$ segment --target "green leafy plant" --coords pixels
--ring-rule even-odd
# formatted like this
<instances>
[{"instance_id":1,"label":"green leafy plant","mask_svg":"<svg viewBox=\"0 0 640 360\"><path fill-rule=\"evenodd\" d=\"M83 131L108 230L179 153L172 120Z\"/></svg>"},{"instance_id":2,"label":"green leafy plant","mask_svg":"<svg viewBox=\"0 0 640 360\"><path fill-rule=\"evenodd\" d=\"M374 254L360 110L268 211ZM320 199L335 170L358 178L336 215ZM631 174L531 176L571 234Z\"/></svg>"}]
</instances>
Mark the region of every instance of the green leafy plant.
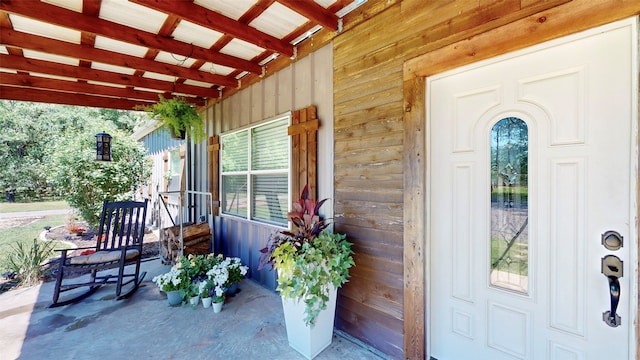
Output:
<instances>
[{"instance_id":1,"label":"green leafy plant","mask_svg":"<svg viewBox=\"0 0 640 360\"><path fill-rule=\"evenodd\" d=\"M184 292L185 290L189 288L191 283L187 272L180 267L180 263L175 264L169 272L156 276L152 280L162 291L166 292L179 290Z\"/></svg>"},{"instance_id":2,"label":"green leafy plant","mask_svg":"<svg viewBox=\"0 0 640 360\"><path fill-rule=\"evenodd\" d=\"M201 298L206 298L213 297L215 294L215 283L212 279L207 279L199 283L199 294Z\"/></svg>"},{"instance_id":3,"label":"green leafy plant","mask_svg":"<svg viewBox=\"0 0 640 360\"><path fill-rule=\"evenodd\" d=\"M191 298L195 297L200 295L200 282L191 282L189 286L185 289L183 291L183 305L190 301ZM198 304L196 303L191 303L191 306L194 307Z\"/></svg>"},{"instance_id":4,"label":"green leafy plant","mask_svg":"<svg viewBox=\"0 0 640 360\"><path fill-rule=\"evenodd\" d=\"M326 199L316 202L309 197L308 188L305 186L300 199L293 204L293 209L288 216L293 225L292 231L281 231L273 234L265 248L261 249L260 270L269 264L278 271L278 284L277 289L282 297L286 299L299 299L305 303L305 323L310 326L314 325L320 312L326 308L332 286L338 288L348 281L350 268L355 264L353 258L352 244L346 240L346 235L333 233L326 229L328 225L318 214L319 209Z\"/></svg>"},{"instance_id":5,"label":"green leafy plant","mask_svg":"<svg viewBox=\"0 0 640 360\"><path fill-rule=\"evenodd\" d=\"M180 265L183 270L186 271L189 277L193 283L199 282L201 280L206 277L205 274L213 265L219 261L213 254L203 255L190 254L187 256L181 256L179 259Z\"/></svg>"},{"instance_id":6,"label":"green leafy plant","mask_svg":"<svg viewBox=\"0 0 640 360\"><path fill-rule=\"evenodd\" d=\"M6 260L6 267L10 270L18 274L21 284L29 286L37 284L43 276L45 272L43 265L52 255L56 243L50 242L44 242L33 239L33 243L29 246L22 242L17 242L12 245Z\"/></svg>"},{"instance_id":7,"label":"green leafy plant","mask_svg":"<svg viewBox=\"0 0 640 360\"><path fill-rule=\"evenodd\" d=\"M184 97L175 97L168 99L159 94L159 101L152 105L141 107L141 109L158 119L166 126L169 131L178 136L186 133L194 142L198 143L206 138L204 123L200 117L195 106L187 101Z\"/></svg>"}]
</instances>

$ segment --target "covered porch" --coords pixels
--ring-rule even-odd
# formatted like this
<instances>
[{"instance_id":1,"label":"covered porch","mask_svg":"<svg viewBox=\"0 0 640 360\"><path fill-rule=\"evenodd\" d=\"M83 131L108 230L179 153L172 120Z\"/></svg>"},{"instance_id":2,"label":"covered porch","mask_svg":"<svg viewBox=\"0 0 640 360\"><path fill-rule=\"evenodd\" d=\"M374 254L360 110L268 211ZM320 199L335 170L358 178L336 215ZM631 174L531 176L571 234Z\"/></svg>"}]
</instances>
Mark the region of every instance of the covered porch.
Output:
<instances>
[{"instance_id":1,"label":"covered porch","mask_svg":"<svg viewBox=\"0 0 640 360\"><path fill-rule=\"evenodd\" d=\"M47 282L37 286L10 291L0 295L0 346L3 350L2 358L13 359L63 358L72 359L110 358L115 359L135 358L140 359L304 359L301 355L288 345L280 296L249 279L240 282L241 291L225 304L222 312L216 313L210 308L184 306L170 307L165 296L151 280L154 276L167 271L169 267L157 259L144 262L142 266L147 275L137 293L123 302L113 299L113 286L106 286L90 297L76 304L52 309L47 308L51 301L53 282ZM340 331L335 331L332 344L315 359L386 359L385 355Z\"/></svg>"}]
</instances>

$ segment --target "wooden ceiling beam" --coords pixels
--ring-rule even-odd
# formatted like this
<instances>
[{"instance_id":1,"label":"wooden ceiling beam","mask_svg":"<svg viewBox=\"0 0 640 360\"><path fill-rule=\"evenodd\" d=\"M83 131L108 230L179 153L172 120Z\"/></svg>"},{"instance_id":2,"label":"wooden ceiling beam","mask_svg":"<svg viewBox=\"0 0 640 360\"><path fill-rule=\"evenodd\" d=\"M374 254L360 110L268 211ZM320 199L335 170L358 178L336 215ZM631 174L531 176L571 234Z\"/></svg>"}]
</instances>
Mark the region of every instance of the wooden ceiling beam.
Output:
<instances>
[{"instance_id":1,"label":"wooden ceiling beam","mask_svg":"<svg viewBox=\"0 0 640 360\"><path fill-rule=\"evenodd\" d=\"M9 29L3 29L1 43L6 45L74 58L90 61L95 61L128 68L153 72L178 77L182 77L198 81L211 83L222 86L237 86L237 81L227 77L185 67L150 60L100 49L92 48L87 48L80 45L67 42L29 34Z\"/></svg>"},{"instance_id":2,"label":"wooden ceiling beam","mask_svg":"<svg viewBox=\"0 0 640 360\"><path fill-rule=\"evenodd\" d=\"M79 106L83 106L129 110L135 110L141 106L146 106L152 104L148 102L104 97L81 94L72 94L68 93L37 89L32 89L10 86L0 85L0 98L7 100L38 102Z\"/></svg>"},{"instance_id":3,"label":"wooden ceiling beam","mask_svg":"<svg viewBox=\"0 0 640 360\"><path fill-rule=\"evenodd\" d=\"M333 31L337 31L339 19L335 14L313 1L287 0L276 0L281 4L304 16L314 23L317 23Z\"/></svg>"},{"instance_id":4,"label":"wooden ceiling beam","mask_svg":"<svg viewBox=\"0 0 640 360\"><path fill-rule=\"evenodd\" d=\"M306 40L294 47L291 42L318 25L324 27L320 35L314 35L315 45L335 36L340 19L334 14L350 4L353 0L337 0L326 9L313 1L279 0L258 0L236 20L196 4L191 0L174 1L154 0L128 0L140 5L169 14L158 34L100 18L102 0L82 0L82 12L77 12L56 4L40 1L37 7L24 0L0 0L0 44L6 47L8 55L0 54L0 68L18 71L0 80L5 89L23 89L30 86L43 91L35 93L41 98L54 96L50 92L77 93L86 93L91 99L108 97L147 100L158 91L167 97L177 93L218 101L223 98L222 88L227 96L258 81L266 74L270 74L290 63L296 47L298 59L306 55ZM248 24L263 15L276 1L310 20L280 40ZM13 30L10 14L79 31L81 35L80 43L76 44ZM173 39L172 34L182 19L222 33L222 37L209 49L204 48ZM149 51L142 57L94 48L96 37L103 37L143 47ZM245 59L221 53L222 48L235 38L263 47L265 51L251 59ZM23 57L26 49L77 59L79 66ZM195 60L190 67L178 65L179 61L167 63L155 61L160 51ZM91 65L98 62L132 69L133 76L116 72L92 69ZM205 62L236 69L226 76L199 69ZM146 72L169 75L169 81L143 77ZM185 79L214 84L209 87L185 85ZM50 75L68 77L70 81L30 75L35 72ZM282 55L264 66L258 64L274 54ZM245 72L250 73L239 81L236 76ZM108 105L107 107L124 108L119 106ZM354 26L348 22L346 27ZM110 85L122 85L118 88Z\"/></svg>"},{"instance_id":5,"label":"wooden ceiling beam","mask_svg":"<svg viewBox=\"0 0 640 360\"><path fill-rule=\"evenodd\" d=\"M140 100L154 102L158 100L158 93L149 91L134 90L134 89L93 84L89 84L85 82L79 82L63 80L32 76L25 74L3 74L0 78L0 84L11 86L24 87L66 92L75 94L79 93L120 98L134 100ZM204 101L200 98L184 98L188 101L198 106L204 105ZM163 94L164 98L169 98L174 97L171 95Z\"/></svg>"},{"instance_id":6,"label":"wooden ceiling beam","mask_svg":"<svg viewBox=\"0 0 640 360\"><path fill-rule=\"evenodd\" d=\"M220 92L216 89L182 84L175 84L171 82L131 75L117 73L101 70L80 67L41 60L25 58L20 56L0 54L0 67L17 71L34 72L84 80L124 85L158 90L169 93L175 92L208 98L217 98Z\"/></svg>"},{"instance_id":7,"label":"wooden ceiling beam","mask_svg":"<svg viewBox=\"0 0 640 360\"><path fill-rule=\"evenodd\" d=\"M101 1L91 0L82 0L82 13L86 15L97 17L99 14L101 6ZM49 5L45 3L42 3L44 4L38 4L38 8L42 8L41 7L40 5ZM44 10L51 10L47 7L44 7Z\"/></svg>"},{"instance_id":8,"label":"wooden ceiling beam","mask_svg":"<svg viewBox=\"0 0 640 360\"><path fill-rule=\"evenodd\" d=\"M53 5L39 2L38 7L27 1L15 0L3 0L0 4L0 10L36 20L102 36L113 39L153 49L160 50L191 58L204 60L229 67L236 68L255 73L261 73L261 67L250 61L221 53L173 39L169 36L158 35L95 17L82 14Z\"/></svg>"},{"instance_id":9,"label":"wooden ceiling beam","mask_svg":"<svg viewBox=\"0 0 640 360\"><path fill-rule=\"evenodd\" d=\"M170 14L174 14L184 19L207 28L228 34L239 39L249 42L263 48L275 51L288 56L293 56L294 51L292 45L268 34L262 32L248 25L241 23L223 15L188 1L165 1L163 2L155 0L129 0L135 3L160 11Z\"/></svg>"},{"instance_id":10,"label":"wooden ceiling beam","mask_svg":"<svg viewBox=\"0 0 640 360\"><path fill-rule=\"evenodd\" d=\"M82 9L84 15L89 16L97 17L99 15L100 7L100 2L98 1L83 0L83 4ZM96 35L90 32L81 31L81 45L87 47L94 47L95 43ZM91 62L83 60L80 60L79 66L89 68L91 68Z\"/></svg>"},{"instance_id":11,"label":"wooden ceiling beam","mask_svg":"<svg viewBox=\"0 0 640 360\"><path fill-rule=\"evenodd\" d=\"M8 14L3 12L0 12L0 29L8 28L12 28L12 24L11 22ZM9 54L13 55L22 56L22 50L18 48L12 47L7 47L7 50ZM0 5L2 4L0 1Z\"/></svg>"}]
</instances>

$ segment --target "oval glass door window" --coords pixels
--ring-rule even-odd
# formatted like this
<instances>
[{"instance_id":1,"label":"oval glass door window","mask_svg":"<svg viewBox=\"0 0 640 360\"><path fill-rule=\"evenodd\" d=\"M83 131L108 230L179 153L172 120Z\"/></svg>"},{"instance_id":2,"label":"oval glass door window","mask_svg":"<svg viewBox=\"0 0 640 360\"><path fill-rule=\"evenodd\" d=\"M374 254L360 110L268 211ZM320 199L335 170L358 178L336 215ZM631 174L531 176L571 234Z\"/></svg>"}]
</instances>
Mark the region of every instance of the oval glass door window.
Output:
<instances>
[{"instance_id":1,"label":"oval glass door window","mask_svg":"<svg viewBox=\"0 0 640 360\"><path fill-rule=\"evenodd\" d=\"M528 128L526 123L519 118L509 117L499 121L493 126L490 137L491 147L491 224L490 228L491 234L490 245L491 249L490 270L491 285L513 291L528 293L529 252L528 223Z\"/></svg>"}]
</instances>

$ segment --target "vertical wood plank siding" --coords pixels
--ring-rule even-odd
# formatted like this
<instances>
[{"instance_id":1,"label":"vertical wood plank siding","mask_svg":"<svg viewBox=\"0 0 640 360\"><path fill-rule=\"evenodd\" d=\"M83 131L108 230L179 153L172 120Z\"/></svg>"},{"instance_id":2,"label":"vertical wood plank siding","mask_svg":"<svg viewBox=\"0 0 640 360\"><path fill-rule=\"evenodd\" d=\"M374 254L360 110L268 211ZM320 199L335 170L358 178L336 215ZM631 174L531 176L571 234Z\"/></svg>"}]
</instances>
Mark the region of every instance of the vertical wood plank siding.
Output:
<instances>
[{"instance_id":1,"label":"vertical wood plank siding","mask_svg":"<svg viewBox=\"0 0 640 360\"><path fill-rule=\"evenodd\" d=\"M561 0L551 1L522 0L490 1L465 0L445 2L436 1L404 0L365 22L334 38L335 215L337 231L347 233L354 244L356 263L350 283L343 288L339 302L337 323L340 328L396 358L417 359L426 358L425 329L426 291L425 258L429 252L424 246L426 210L424 200L426 146L424 136L424 74L403 71L403 64L412 59L448 46L452 49L447 62L435 56L420 60L418 68L429 68L430 74L452 68L457 59L466 58L466 63L479 60L484 53L483 46L473 46L474 37L502 27L510 29L495 34L501 38L486 38L488 47L492 41L508 39L514 28L531 29L522 40L523 47L574 32L576 28L562 28L570 23L586 28L636 14L637 1L609 1L589 2ZM535 26L547 22L553 23L559 17L560 25L553 25L549 34ZM491 56L511 51L513 47L492 46ZM574 12L569 23L562 19L566 12ZM365 6L378 6L379 1L370 2Z\"/></svg>"},{"instance_id":2,"label":"vertical wood plank siding","mask_svg":"<svg viewBox=\"0 0 640 360\"><path fill-rule=\"evenodd\" d=\"M317 189L319 196L333 198L333 175L331 159L324 155L333 152L333 125L332 64L333 54L332 45L327 45L277 73L236 93L205 110L208 133L214 139L223 133L265 121L283 113L292 112L293 117L303 115L304 124L309 116L321 118L320 128L316 130L318 142L309 143L306 129L303 135L298 135L298 149L303 149L304 158L297 157L302 167L291 174L292 180L301 183L311 181ZM240 257L249 268L249 276L271 290L276 288L275 273L267 269L258 271L260 249L265 246L271 233L280 229L273 226L248 221L236 217L219 215L214 220L214 249L227 255ZM196 149L196 152L209 161L194 171L201 173L210 173L211 157L215 155L215 140L211 140L204 150ZM211 170L211 176L217 177L206 182L207 189L197 189L201 191L215 191L219 174ZM315 166L315 160L319 164L321 175L308 170L308 166ZM309 153L316 148L322 155L322 160L317 160L315 155ZM324 211L331 211L332 206L324 206ZM318 180L309 180L308 176L317 176ZM295 190L291 195L297 198L299 191ZM304 181L301 180L300 173L304 173ZM329 212L325 216L331 217L333 213ZM300 113L295 109L303 109Z\"/></svg>"}]
</instances>

